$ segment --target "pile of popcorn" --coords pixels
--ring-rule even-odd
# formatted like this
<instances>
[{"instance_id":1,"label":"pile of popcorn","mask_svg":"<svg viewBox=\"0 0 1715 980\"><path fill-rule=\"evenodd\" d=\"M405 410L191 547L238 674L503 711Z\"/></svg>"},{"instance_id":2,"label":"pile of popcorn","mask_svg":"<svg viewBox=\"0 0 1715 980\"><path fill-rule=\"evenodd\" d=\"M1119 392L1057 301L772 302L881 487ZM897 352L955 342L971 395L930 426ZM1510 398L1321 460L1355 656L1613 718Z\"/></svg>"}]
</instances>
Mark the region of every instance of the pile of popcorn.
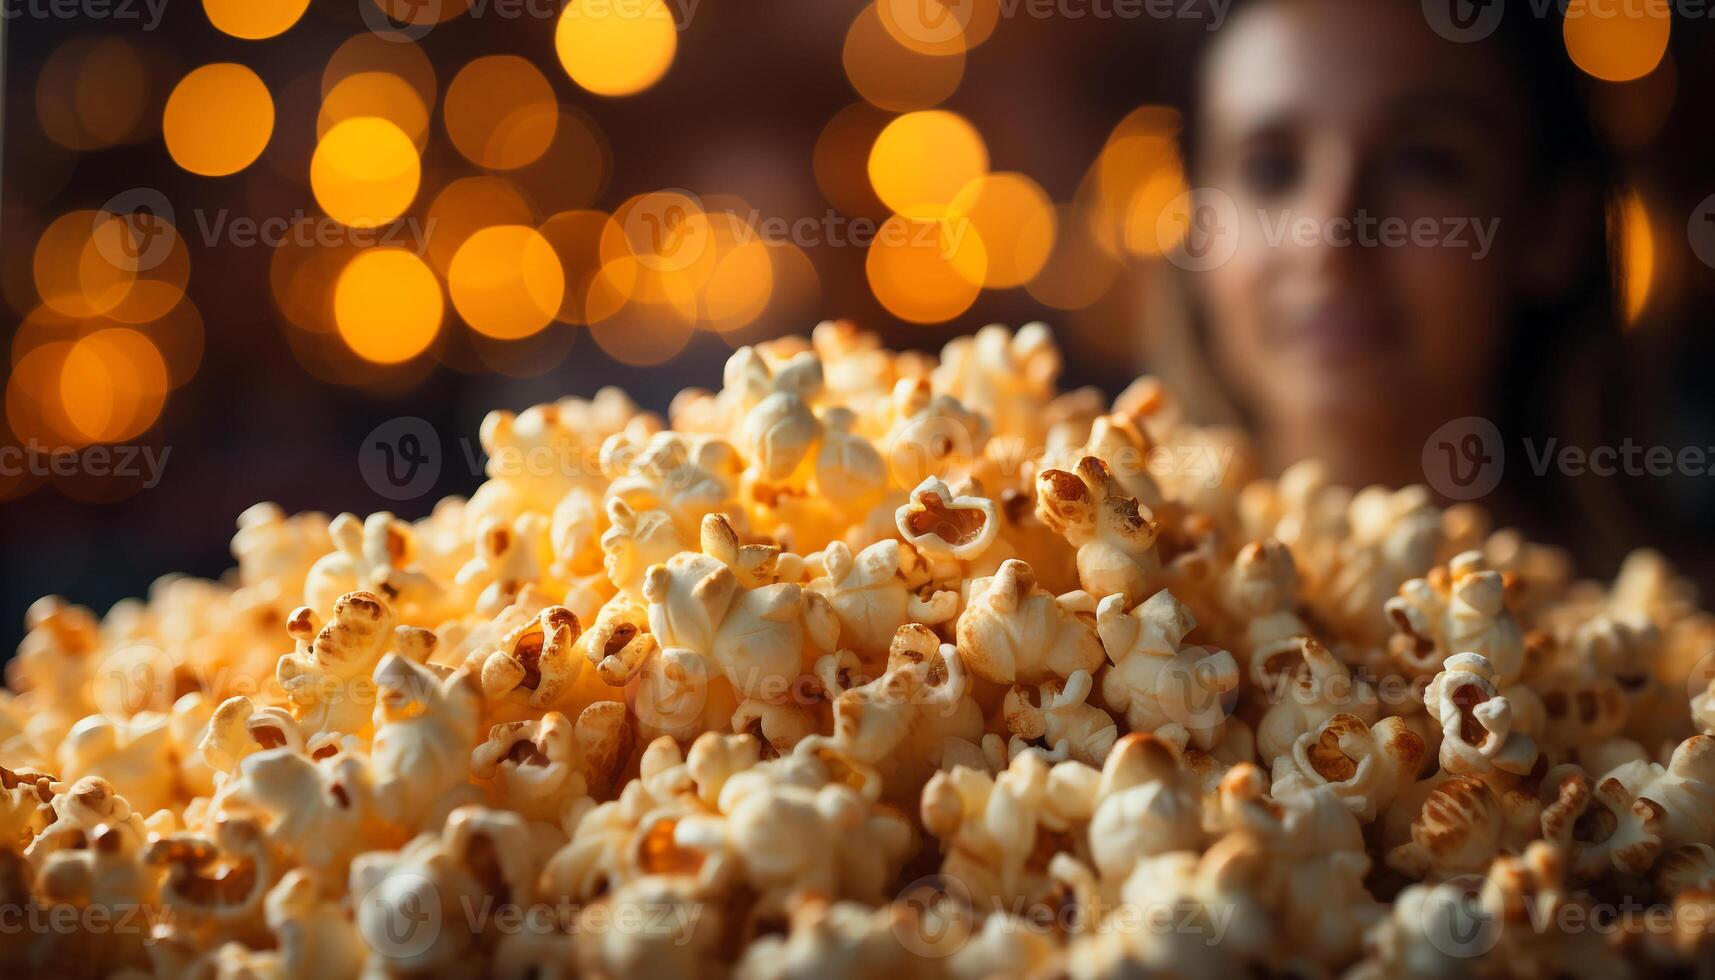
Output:
<instances>
[{"instance_id":1,"label":"pile of popcorn","mask_svg":"<svg viewBox=\"0 0 1715 980\"><path fill-rule=\"evenodd\" d=\"M848 324L735 352L718 391L685 390L662 420L614 390L484 420L489 478L469 500L446 498L421 520L249 509L237 521L236 570L219 583L171 576L101 618L54 597L34 605L0 707L0 961L28 974L193 977L629 976L974 978L992 976L1624 976L1707 967L1715 953L1715 623L1659 555L1637 552L1610 584L1574 579L1563 554L1492 527L1472 505L1441 509L1425 489L1339 488L1313 463L1259 480L1240 436L1188 423L1155 379L1141 379L1111 404L1094 390L1058 391L1059 355L1045 327L986 328L932 356L892 352Z\"/></svg>"}]
</instances>

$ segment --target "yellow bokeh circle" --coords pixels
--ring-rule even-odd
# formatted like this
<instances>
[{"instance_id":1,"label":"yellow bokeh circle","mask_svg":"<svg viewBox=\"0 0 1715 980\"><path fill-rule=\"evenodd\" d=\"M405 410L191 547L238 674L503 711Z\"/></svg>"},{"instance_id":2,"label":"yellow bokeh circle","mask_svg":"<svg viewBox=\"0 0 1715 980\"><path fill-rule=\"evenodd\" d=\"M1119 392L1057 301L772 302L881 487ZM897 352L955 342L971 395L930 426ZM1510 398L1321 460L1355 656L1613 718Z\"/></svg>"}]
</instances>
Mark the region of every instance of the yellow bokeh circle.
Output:
<instances>
[{"instance_id":1,"label":"yellow bokeh circle","mask_svg":"<svg viewBox=\"0 0 1715 980\"><path fill-rule=\"evenodd\" d=\"M877 137L867 162L871 183L880 199L897 214L914 219L929 219L944 216L957 195L974 180L987 173L988 153L982 137L968 121L956 113L942 110L929 110L904 114L888 124Z\"/></svg>"},{"instance_id":2,"label":"yellow bokeh circle","mask_svg":"<svg viewBox=\"0 0 1715 980\"><path fill-rule=\"evenodd\" d=\"M461 69L448 86L442 110L448 136L461 155L477 165L493 169L515 169L530 164L542 156L554 139L560 110L548 80L527 60L510 54L477 58Z\"/></svg>"},{"instance_id":3,"label":"yellow bokeh circle","mask_svg":"<svg viewBox=\"0 0 1715 980\"><path fill-rule=\"evenodd\" d=\"M515 339L533 335L553 320L561 307L566 282L557 253L544 237L533 228L519 225L500 225L481 229L467 238L452 259L448 275L449 293L461 317L477 332L498 339Z\"/></svg>"},{"instance_id":4,"label":"yellow bokeh circle","mask_svg":"<svg viewBox=\"0 0 1715 980\"><path fill-rule=\"evenodd\" d=\"M170 155L182 169L205 176L225 176L245 169L262 153L272 134L275 116L273 101L265 84L247 67L233 63L217 63L199 67L182 78L167 100L162 121L163 137Z\"/></svg>"},{"instance_id":5,"label":"yellow bokeh circle","mask_svg":"<svg viewBox=\"0 0 1715 980\"><path fill-rule=\"evenodd\" d=\"M651 87L666 73L672 62L677 48L677 25L665 0L570 0L561 14L555 33L555 47L563 68L575 83L594 94L608 96L631 95Z\"/></svg>"},{"instance_id":6,"label":"yellow bokeh circle","mask_svg":"<svg viewBox=\"0 0 1715 980\"><path fill-rule=\"evenodd\" d=\"M966 311L976 299L985 278L987 258L982 239L968 225L951 220L917 221L895 215L882 224L866 255L866 272L872 292L888 311L906 321L921 323L946 322Z\"/></svg>"},{"instance_id":7,"label":"yellow bokeh circle","mask_svg":"<svg viewBox=\"0 0 1715 980\"><path fill-rule=\"evenodd\" d=\"M401 249L381 248L362 251L348 263L340 275L334 293L334 313L337 330L354 353L368 361L380 364L396 364L409 360L427 349L438 333L445 313L440 284L427 264L414 253Z\"/></svg>"},{"instance_id":8,"label":"yellow bokeh circle","mask_svg":"<svg viewBox=\"0 0 1715 980\"><path fill-rule=\"evenodd\" d=\"M417 195L421 174L416 147L409 136L395 124L379 117L358 117L338 123L319 141L311 161L311 185L317 201L329 216L352 227L374 227L399 217Z\"/></svg>"},{"instance_id":9,"label":"yellow bokeh circle","mask_svg":"<svg viewBox=\"0 0 1715 980\"><path fill-rule=\"evenodd\" d=\"M1654 70L1666 52L1671 30L1671 4L1666 0L1571 0L1566 9L1563 31L1568 54L1579 67L1593 77L1609 82L1623 82L1641 78Z\"/></svg>"},{"instance_id":10,"label":"yellow bokeh circle","mask_svg":"<svg viewBox=\"0 0 1715 980\"><path fill-rule=\"evenodd\" d=\"M987 258L983 279L979 284L989 288L1009 288L1025 284L1041 270L1053 248L1055 228L1053 204L1041 187L1028 176L1017 173L996 173L978 178L967 185L954 200L949 221L967 222L981 238Z\"/></svg>"},{"instance_id":11,"label":"yellow bokeh circle","mask_svg":"<svg viewBox=\"0 0 1715 980\"><path fill-rule=\"evenodd\" d=\"M241 39L254 40L269 38L279 35L294 25L303 15L309 4L309 0L203 0L204 10L211 24L224 33Z\"/></svg>"}]
</instances>

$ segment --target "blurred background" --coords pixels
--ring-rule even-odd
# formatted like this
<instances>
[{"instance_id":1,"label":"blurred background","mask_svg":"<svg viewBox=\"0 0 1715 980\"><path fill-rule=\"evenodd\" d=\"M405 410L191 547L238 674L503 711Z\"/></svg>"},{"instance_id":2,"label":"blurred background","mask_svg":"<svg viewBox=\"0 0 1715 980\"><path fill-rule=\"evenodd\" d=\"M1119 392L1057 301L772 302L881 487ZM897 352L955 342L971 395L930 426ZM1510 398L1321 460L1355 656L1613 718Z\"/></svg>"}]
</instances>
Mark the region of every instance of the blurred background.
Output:
<instances>
[{"instance_id":1,"label":"blurred background","mask_svg":"<svg viewBox=\"0 0 1715 980\"><path fill-rule=\"evenodd\" d=\"M986 323L1049 322L1066 350L1065 383L1116 391L1155 363L1163 330L1186 317L1182 277L1163 257L1160 215L1186 188L1177 136L1199 53L1225 21L1225 3L990 0L319 0L6 0L0 227L0 317L7 325L0 472L0 651L14 647L30 600L58 592L101 611L169 571L212 577L227 569L234 517L260 499L294 510L425 513L440 494L469 493L482 479L475 433L484 414L617 384L657 411L686 385L716 387L731 349L842 317L879 332L890 346L931 350ZM1565 55L1586 72L1588 109L1623 162L1627 191L1611 231L1627 270L1623 299L1636 405L1649 444L1715 446L1706 390L1712 278L1689 230L1715 185L1710 93L1715 91L1715 34L1704 19L1639 1L1595 30L1567 30ZM401 416L424 419L443 445L434 487L409 501L388 500L359 471L364 437ZM1640 535L1708 580L1712 476L1652 481L1635 494L1656 520Z\"/></svg>"}]
</instances>

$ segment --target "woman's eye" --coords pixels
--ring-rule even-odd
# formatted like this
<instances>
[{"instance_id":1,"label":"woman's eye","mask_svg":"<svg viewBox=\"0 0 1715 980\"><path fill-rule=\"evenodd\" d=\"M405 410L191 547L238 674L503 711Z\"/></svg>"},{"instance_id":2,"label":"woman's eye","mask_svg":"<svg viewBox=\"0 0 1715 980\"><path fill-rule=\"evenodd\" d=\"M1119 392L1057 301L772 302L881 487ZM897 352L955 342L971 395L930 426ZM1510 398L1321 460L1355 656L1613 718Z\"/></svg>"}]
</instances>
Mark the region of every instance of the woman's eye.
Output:
<instances>
[{"instance_id":1,"label":"woman's eye","mask_svg":"<svg viewBox=\"0 0 1715 980\"><path fill-rule=\"evenodd\" d=\"M1244 185L1253 194L1265 197L1287 193L1297 182L1301 171L1297 155L1281 151L1265 151L1246 154L1241 163L1241 174Z\"/></svg>"}]
</instances>

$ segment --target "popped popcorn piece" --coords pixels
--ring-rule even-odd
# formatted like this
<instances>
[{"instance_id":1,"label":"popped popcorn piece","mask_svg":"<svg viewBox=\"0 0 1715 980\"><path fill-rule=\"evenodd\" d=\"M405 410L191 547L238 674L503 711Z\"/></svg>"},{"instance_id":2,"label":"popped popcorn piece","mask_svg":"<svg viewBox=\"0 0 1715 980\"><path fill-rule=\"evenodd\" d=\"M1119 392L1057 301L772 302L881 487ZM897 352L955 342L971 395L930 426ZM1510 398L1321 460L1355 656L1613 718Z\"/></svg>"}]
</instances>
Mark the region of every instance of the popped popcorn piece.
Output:
<instances>
[{"instance_id":1,"label":"popped popcorn piece","mask_svg":"<svg viewBox=\"0 0 1715 980\"><path fill-rule=\"evenodd\" d=\"M714 553L685 551L648 571L644 584L650 630L663 648L661 657L677 650L716 671L743 696L766 701L781 700L800 671L805 633L805 606L801 586L790 583L744 585L738 573L721 559L721 547Z\"/></svg>"},{"instance_id":2,"label":"popped popcorn piece","mask_svg":"<svg viewBox=\"0 0 1715 980\"><path fill-rule=\"evenodd\" d=\"M622 501L634 511L665 511L684 540L695 539L702 517L717 511L729 514L744 514L734 501L744 459L729 441L717 438L694 439L669 431L658 431L641 440L626 432L608 437L601 450L602 467L611 479L607 489L608 498Z\"/></svg>"},{"instance_id":3,"label":"popped popcorn piece","mask_svg":"<svg viewBox=\"0 0 1715 980\"><path fill-rule=\"evenodd\" d=\"M821 423L808 403L823 386L822 363L812 352L802 351L774 370L754 348L741 347L728 360L725 370L725 389L737 393L736 405L743 417L740 429L742 437L741 447L750 462L749 480L767 483L789 481L813 451L822 434Z\"/></svg>"},{"instance_id":4,"label":"popped popcorn piece","mask_svg":"<svg viewBox=\"0 0 1715 980\"><path fill-rule=\"evenodd\" d=\"M279 869L262 830L254 821L230 818L217 824L212 838L181 834L151 840L143 857L147 864L163 870L159 900L173 918L173 928L206 948L227 939L252 940L247 945L263 945L263 903Z\"/></svg>"},{"instance_id":5,"label":"popped popcorn piece","mask_svg":"<svg viewBox=\"0 0 1715 980\"><path fill-rule=\"evenodd\" d=\"M1032 710L1037 720L1025 730L1013 729L1015 738L1042 739L1056 759L1072 758L1091 766L1101 766L1119 736L1113 717L1101 708L1087 703L1094 687L1088 671L1077 670L1063 682L1049 681L1040 686L1041 706ZM1021 689L1014 687L1011 697L1015 697Z\"/></svg>"},{"instance_id":6,"label":"popped popcorn piece","mask_svg":"<svg viewBox=\"0 0 1715 980\"><path fill-rule=\"evenodd\" d=\"M502 639L499 646L481 661L478 678L486 699L523 701L533 708L546 708L559 702L576 680L585 662L575 647L583 629L574 613L562 606L549 606L529 622L510 631Z\"/></svg>"},{"instance_id":7,"label":"popped popcorn piece","mask_svg":"<svg viewBox=\"0 0 1715 980\"><path fill-rule=\"evenodd\" d=\"M1434 568L1428 577L1408 580L1384 607L1398 632L1388 645L1392 654L1408 673L1433 673L1455 654L1476 653L1490 661L1497 685L1505 687L1517 679L1525 667L1523 629L1506 605L1505 586L1500 573L1487 568L1479 552L1466 552L1454 557L1445 568Z\"/></svg>"},{"instance_id":8,"label":"popped popcorn piece","mask_svg":"<svg viewBox=\"0 0 1715 980\"><path fill-rule=\"evenodd\" d=\"M468 783L470 755L477 742L481 699L477 681L466 671L455 671L442 678L432 669L395 654L387 654L375 670L374 736L370 754L378 813L389 821L409 827L435 828L454 807L474 800L477 790Z\"/></svg>"},{"instance_id":9,"label":"popped popcorn piece","mask_svg":"<svg viewBox=\"0 0 1715 980\"><path fill-rule=\"evenodd\" d=\"M343 595L360 591L375 594L394 606L405 620L436 622L446 588L415 565L417 546L411 527L387 512L378 512L361 521L354 514L340 514L328 527L335 550L318 559L309 570L303 587L305 607L316 610L333 608Z\"/></svg>"},{"instance_id":10,"label":"popped popcorn piece","mask_svg":"<svg viewBox=\"0 0 1715 980\"><path fill-rule=\"evenodd\" d=\"M174 800L176 767L167 716L157 712L144 712L119 725L101 715L90 715L75 724L59 748L58 769L68 779L100 775L142 812L151 813L168 805Z\"/></svg>"},{"instance_id":11,"label":"popped popcorn piece","mask_svg":"<svg viewBox=\"0 0 1715 980\"><path fill-rule=\"evenodd\" d=\"M1009 558L994 575L970 581L969 595L956 627L958 652L972 672L985 679L1002 683L1037 683L1049 676L1069 677L1076 670L1094 671L1103 661L1103 647L1094 629L1057 598L1036 587L1034 571L1024 562Z\"/></svg>"},{"instance_id":12,"label":"popped popcorn piece","mask_svg":"<svg viewBox=\"0 0 1715 980\"><path fill-rule=\"evenodd\" d=\"M585 708L575 724L560 712L550 711L539 721L509 722L492 727L487 740L472 752L471 770L479 778L494 780L501 803L531 819L558 824L577 799L593 795L607 795L630 753L631 732L623 702L602 701Z\"/></svg>"},{"instance_id":13,"label":"popped popcorn piece","mask_svg":"<svg viewBox=\"0 0 1715 980\"><path fill-rule=\"evenodd\" d=\"M1281 651L1296 652L1300 638L1310 635L1309 625L1297 614L1298 576L1290 549L1272 538L1248 543L1236 555L1231 566L1221 577L1220 590L1224 612L1238 621L1241 632L1234 638L1234 650L1248 660L1254 676L1260 660L1264 663Z\"/></svg>"},{"instance_id":14,"label":"popped popcorn piece","mask_svg":"<svg viewBox=\"0 0 1715 980\"><path fill-rule=\"evenodd\" d=\"M967 562L979 557L995 542L999 532L999 521L995 506L990 499L968 493L956 493L936 477L927 477L911 493L909 501L895 511L895 523L902 538L927 556Z\"/></svg>"},{"instance_id":15,"label":"popped popcorn piece","mask_svg":"<svg viewBox=\"0 0 1715 980\"><path fill-rule=\"evenodd\" d=\"M468 519L478 524L490 518L509 523L524 513L549 513L569 493L580 488L599 488L603 481L597 454L607 438L648 417L639 415L638 408L619 388L601 388L592 399L565 398L555 403L534 406L522 412L492 411L484 418L478 435L485 456L487 480L470 500Z\"/></svg>"},{"instance_id":16,"label":"popped popcorn piece","mask_svg":"<svg viewBox=\"0 0 1715 980\"><path fill-rule=\"evenodd\" d=\"M1054 852L1073 844L1072 835L1089 822L1096 772L1079 762L1061 761L1051 766L1039 752L1028 751L1014 757L1005 770L997 775L961 766L935 774L923 790L920 815L925 830L943 842L942 874L958 879L980 909L1043 901L1056 887L1049 876L1048 861Z\"/></svg>"},{"instance_id":17,"label":"popped popcorn piece","mask_svg":"<svg viewBox=\"0 0 1715 980\"><path fill-rule=\"evenodd\" d=\"M433 649L433 636L401 626L396 632L391 608L376 594L358 590L341 596L333 605L333 619L320 626L314 609L305 606L293 612L286 626L298 649L281 657L276 669L276 679L290 700L299 729L307 735L326 733L368 735L371 709L367 693L369 679L386 651L394 645L406 650Z\"/></svg>"},{"instance_id":18,"label":"popped popcorn piece","mask_svg":"<svg viewBox=\"0 0 1715 980\"><path fill-rule=\"evenodd\" d=\"M350 893L362 899L355 909L358 928L369 946L366 969L444 974L480 963L483 949L495 945L501 929L499 915L491 914L474 923L470 910L502 904L526 909L536 902L536 873L550 842L516 814L467 805L451 812L439 832L422 834L397 851L374 851L361 855L350 868Z\"/></svg>"},{"instance_id":19,"label":"popped popcorn piece","mask_svg":"<svg viewBox=\"0 0 1715 980\"><path fill-rule=\"evenodd\" d=\"M1527 794L1516 790L1496 791L1481 780L1466 776L1455 776L1436 783L1423 802L1421 811L1411 824L1411 842L1396 847L1387 854L1388 866L1412 878L1434 880L1484 872L1496 857L1519 853L1536 834L1545 814L1538 802Z\"/></svg>"},{"instance_id":20,"label":"popped popcorn piece","mask_svg":"<svg viewBox=\"0 0 1715 980\"><path fill-rule=\"evenodd\" d=\"M1143 509L1136 498L1126 496L1102 459L1086 457L1078 462L1075 473L1049 468L1036 476L1038 518L1077 549L1077 565L1082 588L1098 599L1121 594L1128 605L1135 604L1163 583L1162 564L1154 545L1161 528L1147 509Z\"/></svg>"},{"instance_id":21,"label":"popped popcorn piece","mask_svg":"<svg viewBox=\"0 0 1715 980\"><path fill-rule=\"evenodd\" d=\"M1203 843L1202 810L1198 788L1168 746L1151 736L1132 733L1119 740L1103 766L1089 827L1091 857L1096 871L1107 881L1122 881L1143 859L1170 852L1195 850Z\"/></svg>"},{"instance_id":22,"label":"popped popcorn piece","mask_svg":"<svg viewBox=\"0 0 1715 980\"><path fill-rule=\"evenodd\" d=\"M826 656L817 663L817 674L833 703L834 726L832 741L836 749L857 762L874 768L883 780L886 797L914 803L923 783L948 761L977 755L984 732L982 710L971 696L963 662L954 646L944 643L922 623L899 626L891 644L887 669L881 676L854 687L847 680L858 666L855 657Z\"/></svg>"},{"instance_id":23,"label":"popped popcorn piece","mask_svg":"<svg viewBox=\"0 0 1715 980\"><path fill-rule=\"evenodd\" d=\"M808 897L795 903L789 910L787 931L780 935L763 936L745 948L734 975L741 980L788 980L808 976L910 976L916 964L898 935L903 930L894 919L899 914L892 905L877 909L852 901L831 903L821 897Z\"/></svg>"},{"instance_id":24,"label":"popped popcorn piece","mask_svg":"<svg viewBox=\"0 0 1715 980\"><path fill-rule=\"evenodd\" d=\"M831 542L822 556L826 574L808 583L807 588L826 597L840 624L840 644L867 656L887 651L896 631L908 624L940 624L955 617L959 598L955 592L925 588L922 593L910 588L903 573L901 544L893 539L874 543L856 554L843 542Z\"/></svg>"},{"instance_id":25,"label":"popped popcorn piece","mask_svg":"<svg viewBox=\"0 0 1715 980\"><path fill-rule=\"evenodd\" d=\"M1667 766L1642 760L1625 763L1595 782L1575 766L1562 766L1550 771L1543 780L1542 834L1570 850L1572 869L1582 878L1597 878L1609 868L1636 875L1647 872L1664 852L1671 852L1683 846L1715 841L1715 738L1699 734L1677 745Z\"/></svg>"},{"instance_id":26,"label":"popped popcorn piece","mask_svg":"<svg viewBox=\"0 0 1715 980\"><path fill-rule=\"evenodd\" d=\"M1273 760L1273 794L1277 799L1325 786L1365 823L1374 819L1378 811L1414 781L1425 755L1423 740L1397 717L1385 718L1372 727L1354 715L1342 713L1333 716L1297 738L1290 753Z\"/></svg>"},{"instance_id":27,"label":"popped popcorn piece","mask_svg":"<svg viewBox=\"0 0 1715 980\"><path fill-rule=\"evenodd\" d=\"M1274 759L1291 752L1299 737L1337 714L1351 714L1366 724L1376 723L1380 709L1376 693L1367 681L1353 676L1351 670L1315 639L1301 635L1292 646L1280 645L1271 655L1252 660L1252 680L1258 690L1267 692L1270 705L1259 722L1256 730L1257 750L1261 759L1271 764Z\"/></svg>"},{"instance_id":28,"label":"popped popcorn piece","mask_svg":"<svg viewBox=\"0 0 1715 980\"><path fill-rule=\"evenodd\" d=\"M460 569L453 584L475 598L470 605L478 616L492 616L513 603L523 588L540 580L549 550L548 523L539 513L525 513L508 524L492 517L483 521L476 534L476 555Z\"/></svg>"},{"instance_id":29,"label":"popped popcorn piece","mask_svg":"<svg viewBox=\"0 0 1715 980\"><path fill-rule=\"evenodd\" d=\"M1155 733L1182 747L1188 744L1207 751L1220 740L1230 713L1230 696L1238 689L1240 678L1237 664L1230 652L1181 644L1197 623L1191 612L1169 592L1163 589L1127 612L1124 595L1111 595L1101 601L1096 616L1101 642L1113 666L1103 675L1102 692L1107 705L1123 712L1130 731Z\"/></svg>"},{"instance_id":30,"label":"popped popcorn piece","mask_svg":"<svg viewBox=\"0 0 1715 980\"><path fill-rule=\"evenodd\" d=\"M1424 693L1425 707L1441 734L1439 753L1442 768L1449 773L1482 777L1496 771L1518 775L1529 772L1538 757L1534 741L1527 735L1515 730L1513 709L1510 700L1498 691L1497 674L1487 657L1474 653L1464 653L1449 658Z\"/></svg>"}]
</instances>

